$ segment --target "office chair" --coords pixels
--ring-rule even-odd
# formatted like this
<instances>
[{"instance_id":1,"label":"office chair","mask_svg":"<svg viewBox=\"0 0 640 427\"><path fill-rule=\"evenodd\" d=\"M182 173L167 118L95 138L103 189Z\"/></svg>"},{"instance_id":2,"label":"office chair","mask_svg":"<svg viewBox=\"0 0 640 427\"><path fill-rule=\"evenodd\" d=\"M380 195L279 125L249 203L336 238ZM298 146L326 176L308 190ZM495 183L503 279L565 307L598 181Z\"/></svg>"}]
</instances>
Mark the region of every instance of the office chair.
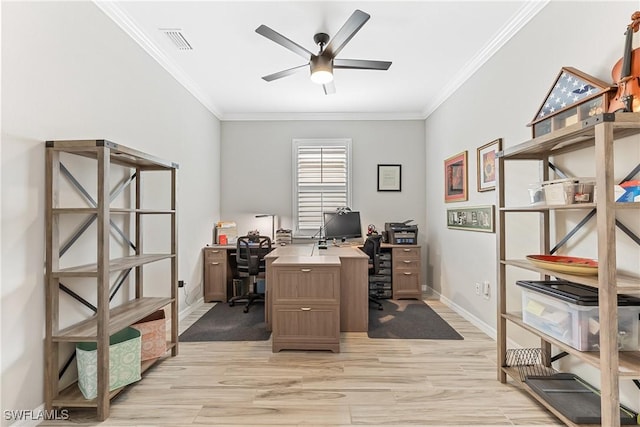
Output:
<instances>
[{"instance_id":1,"label":"office chair","mask_svg":"<svg viewBox=\"0 0 640 427\"><path fill-rule=\"evenodd\" d=\"M236 301L247 301L243 311L248 314L250 306L257 301L264 301L264 294L258 293L257 288L257 277L260 273L265 271L264 256L271 251L271 238L264 236L252 235L246 236L238 237L237 243L236 254L237 269L239 278L250 278L251 282L247 293L243 295L235 296L229 299L229 306L234 306Z\"/></svg>"},{"instance_id":2,"label":"office chair","mask_svg":"<svg viewBox=\"0 0 640 427\"><path fill-rule=\"evenodd\" d=\"M381 263L380 256L381 241L382 237L381 235L372 235L368 236L364 243L363 250L369 257L369 275L374 275L379 273ZM373 303L377 305L378 310L383 310L382 304L375 298L369 294L369 302Z\"/></svg>"}]
</instances>

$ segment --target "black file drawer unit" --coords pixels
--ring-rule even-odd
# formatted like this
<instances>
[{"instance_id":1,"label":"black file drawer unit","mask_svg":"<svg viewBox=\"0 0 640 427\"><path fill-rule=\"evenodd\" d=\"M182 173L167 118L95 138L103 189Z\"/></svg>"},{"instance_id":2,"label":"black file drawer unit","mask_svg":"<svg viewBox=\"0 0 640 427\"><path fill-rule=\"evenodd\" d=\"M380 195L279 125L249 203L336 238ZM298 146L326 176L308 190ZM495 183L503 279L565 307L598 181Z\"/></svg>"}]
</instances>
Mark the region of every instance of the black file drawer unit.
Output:
<instances>
[{"instance_id":1,"label":"black file drawer unit","mask_svg":"<svg viewBox=\"0 0 640 427\"><path fill-rule=\"evenodd\" d=\"M388 299L392 298L392 276L391 253L385 251L380 254L381 267L376 275L369 275L369 292L370 296L381 299Z\"/></svg>"}]
</instances>

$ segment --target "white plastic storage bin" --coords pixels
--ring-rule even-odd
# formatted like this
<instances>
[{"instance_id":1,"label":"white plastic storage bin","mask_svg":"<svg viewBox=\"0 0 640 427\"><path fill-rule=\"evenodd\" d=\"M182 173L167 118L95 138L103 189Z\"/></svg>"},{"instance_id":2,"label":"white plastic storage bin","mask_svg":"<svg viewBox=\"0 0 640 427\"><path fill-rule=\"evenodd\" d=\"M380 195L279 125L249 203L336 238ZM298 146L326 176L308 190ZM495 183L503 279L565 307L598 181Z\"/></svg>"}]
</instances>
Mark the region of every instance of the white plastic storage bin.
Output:
<instances>
[{"instance_id":1,"label":"white plastic storage bin","mask_svg":"<svg viewBox=\"0 0 640 427\"><path fill-rule=\"evenodd\" d=\"M542 183L542 188L544 192L544 198L547 205L565 205L577 203L594 203L595 180L592 178L568 178L550 181L546 181Z\"/></svg>"},{"instance_id":2,"label":"white plastic storage bin","mask_svg":"<svg viewBox=\"0 0 640 427\"><path fill-rule=\"evenodd\" d=\"M599 351L600 330L597 289L565 281L519 281L515 283L522 287L522 310L524 323L578 350L585 351ZM640 299L619 294L618 299L618 346L620 351L636 351L639 347L639 333Z\"/></svg>"}]
</instances>

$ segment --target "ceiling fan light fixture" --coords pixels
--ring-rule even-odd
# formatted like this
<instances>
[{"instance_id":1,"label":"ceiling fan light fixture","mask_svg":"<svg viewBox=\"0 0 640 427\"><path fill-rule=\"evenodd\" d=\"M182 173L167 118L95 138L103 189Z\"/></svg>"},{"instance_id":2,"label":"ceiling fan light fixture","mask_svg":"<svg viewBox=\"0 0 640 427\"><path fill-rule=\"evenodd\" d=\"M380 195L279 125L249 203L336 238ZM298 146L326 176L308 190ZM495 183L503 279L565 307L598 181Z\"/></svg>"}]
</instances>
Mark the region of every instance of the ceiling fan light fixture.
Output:
<instances>
[{"instance_id":1,"label":"ceiling fan light fixture","mask_svg":"<svg viewBox=\"0 0 640 427\"><path fill-rule=\"evenodd\" d=\"M325 84L331 82L333 79L333 74L329 71L321 70L317 70L311 74L311 81L317 84Z\"/></svg>"},{"instance_id":2,"label":"ceiling fan light fixture","mask_svg":"<svg viewBox=\"0 0 640 427\"><path fill-rule=\"evenodd\" d=\"M316 56L311 59L310 63L311 75L310 74L311 81L317 84L326 84L333 81L333 60L322 56Z\"/></svg>"},{"instance_id":3,"label":"ceiling fan light fixture","mask_svg":"<svg viewBox=\"0 0 640 427\"><path fill-rule=\"evenodd\" d=\"M323 87L325 95L336 93L333 83L333 68L344 69L367 70L388 70L392 62L387 61L367 60L335 58L369 19L370 15L360 10L356 9L344 24L332 38L326 33L316 33L312 39L319 48L319 52L315 54L265 25L261 25L254 31L264 37L278 44L305 59L306 62L302 65L277 72L261 77L268 82L288 76L299 70L305 69L309 65L311 81Z\"/></svg>"}]
</instances>

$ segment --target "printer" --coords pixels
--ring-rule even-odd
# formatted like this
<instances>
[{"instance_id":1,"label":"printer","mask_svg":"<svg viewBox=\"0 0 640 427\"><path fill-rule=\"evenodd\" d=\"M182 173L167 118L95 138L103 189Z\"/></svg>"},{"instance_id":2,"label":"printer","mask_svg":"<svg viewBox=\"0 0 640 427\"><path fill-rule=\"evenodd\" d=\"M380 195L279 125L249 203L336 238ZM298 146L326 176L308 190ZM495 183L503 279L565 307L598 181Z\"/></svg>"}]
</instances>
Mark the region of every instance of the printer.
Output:
<instances>
[{"instance_id":1,"label":"printer","mask_svg":"<svg viewBox=\"0 0 640 427\"><path fill-rule=\"evenodd\" d=\"M408 220L404 222L391 222L385 223L385 227L386 241L391 244L402 245L417 245L418 226L414 224L410 225L413 220Z\"/></svg>"}]
</instances>

